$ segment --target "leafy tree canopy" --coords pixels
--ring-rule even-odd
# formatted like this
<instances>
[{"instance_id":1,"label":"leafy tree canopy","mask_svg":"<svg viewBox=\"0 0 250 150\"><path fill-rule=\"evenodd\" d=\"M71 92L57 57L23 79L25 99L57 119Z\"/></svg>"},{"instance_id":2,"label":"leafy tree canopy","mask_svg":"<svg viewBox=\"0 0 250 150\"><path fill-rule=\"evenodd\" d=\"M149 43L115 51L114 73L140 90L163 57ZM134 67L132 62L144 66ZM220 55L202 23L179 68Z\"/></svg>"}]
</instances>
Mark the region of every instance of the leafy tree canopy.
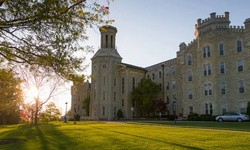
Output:
<instances>
[{"instance_id":1,"label":"leafy tree canopy","mask_svg":"<svg viewBox=\"0 0 250 150\"><path fill-rule=\"evenodd\" d=\"M133 90L132 95L132 99L136 101L139 105L141 104L143 110L146 111L151 103L157 98L159 91L159 86L155 83L150 80L152 79L149 79L143 78L135 89Z\"/></svg>"},{"instance_id":2,"label":"leafy tree canopy","mask_svg":"<svg viewBox=\"0 0 250 150\"><path fill-rule=\"evenodd\" d=\"M20 87L21 81L20 79L16 77L15 73L11 70L4 69L0 69L0 110L0 115L2 118L3 123L7 123L5 121L6 118L4 117L11 115L9 114L14 114L14 113L19 111L19 106L22 100L22 91Z\"/></svg>"},{"instance_id":3,"label":"leafy tree canopy","mask_svg":"<svg viewBox=\"0 0 250 150\"><path fill-rule=\"evenodd\" d=\"M0 60L8 62L42 66L42 67L51 69L60 76L70 79L74 79L76 72L85 68L81 65L85 57L79 56L81 51L92 51L91 47L80 45L81 41L87 40L86 29L90 27L102 25L113 21L106 21L103 18L107 13L102 10L100 5L94 1L78 0L1 0L0 9Z\"/></svg>"}]
</instances>

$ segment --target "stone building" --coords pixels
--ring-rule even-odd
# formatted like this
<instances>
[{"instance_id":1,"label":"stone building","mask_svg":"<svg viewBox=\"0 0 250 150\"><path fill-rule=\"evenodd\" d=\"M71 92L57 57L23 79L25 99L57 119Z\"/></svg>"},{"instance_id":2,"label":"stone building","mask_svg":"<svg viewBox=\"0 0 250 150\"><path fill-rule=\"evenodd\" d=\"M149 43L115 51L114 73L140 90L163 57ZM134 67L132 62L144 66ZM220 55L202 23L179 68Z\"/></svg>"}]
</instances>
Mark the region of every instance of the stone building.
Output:
<instances>
[{"instance_id":1,"label":"stone building","mask_svg":"<svg viewBox=\"0 0 250 150\"><path fill-rule=\"evenodd\" d=\"M195 39L188 44L183 42L179 46L176 58L169 60L144 68L124 63L116 48L115 44L117 29L111 26L106 26L100 29L101 35L101 47L92 58L92 75L90 97L90 119L99 120L111 120L115 118L118 110L121 109L126 118L142 115L137 110L136 103L131 100L131 92L142 78L149 78L161 87L159 95L166 103L171 115L176 109L176 113L185 116L191 113L219 115L229 111L246 112L247 104L250 100L250 22L250 18L245 20L244 26L230 26L229 12L225 12L224 15L216 15L216 13L211 13L209 18L204 20L198 19L195 25ZM72 108L77 102L73 93L72 95Z\"/></svg>"}]
</instances>

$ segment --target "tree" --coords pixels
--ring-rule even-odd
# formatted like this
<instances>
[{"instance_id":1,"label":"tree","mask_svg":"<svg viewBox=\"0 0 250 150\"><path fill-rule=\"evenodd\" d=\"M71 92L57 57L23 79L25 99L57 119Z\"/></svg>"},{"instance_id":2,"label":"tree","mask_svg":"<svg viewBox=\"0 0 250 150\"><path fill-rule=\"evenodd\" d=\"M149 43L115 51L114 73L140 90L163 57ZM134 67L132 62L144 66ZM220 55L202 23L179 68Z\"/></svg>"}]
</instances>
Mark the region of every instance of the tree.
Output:
<instances>
[{"instance_id":1,"label":"tree","mask_svg":"<svg viewBox=\"0 0 250 150\"><path fill-rule=\"evenodd\" d=\"M42 114L40 117L40 119L44 122L54 121L58 121L60 117L61 114L59 109L55 107L57 106L52 102L51 102L46 105L46 109Z\"/></svg>"},{"instance_id":2,"label":"tree","mask_svg":"<svg viewBox=\"0 0 250 150\"><path fill-rule=\"evenodd\" d=\"M32 66L24 66L26 67L20 66L22 67L15 68L18 69L19 75L23 82L22 86L25 93L31 93L32 97L27 97L25 98L30 98L30 103L36 104L35 105L35 110L32 111L36 112L34 114L35 119L34 123L37 124L38 122L38 115L44 104L46 104L49 100L58 95L62 92L61 87L65 84L65 80L53 74L47 70L45 70L41 67L37 66L36 67Z\"/></svg>"},{"instance_id":3,"label":"tree","mask_svg":"<svg viewBox=\"0 0 250 150\"><path fill-rule=\"evenodd\" d=\"M0 124L14 123L18 123L19 109L20 104L22 101L22 92L20 86L21 82L20 78L18 78L13 70L7 69L0 69L0 111L0 115L1 119ZM15 120L12 119L16 118L15 119Z\"/></svg>"},{"instance_id":4,"label":"tree","mask_svg":"<svg viewBox=\"0 0 250 150\"><path fill-rule=\"evenodd\" d=\"M86 116L89 116L89 112L90 102L90 96L86 97L82 103L83 103L82 109L84 109L86 113Z\"/></svg>"},{"instance_id":5,"label":"tree","mask_svg":"<svg viewBox=\"0 0 250 150\"><path fill-rule=\"evenodd\" d=\"M161 99L155 99L157 100L153 100L150 106L149 105L148 113L157 114L162 113L160 114L165 114L167 110L167 107L165 102Z\"/></svg>"},{"instance_id":6,"label":"tree","mask_svg":"<svg viewBox=\"0 0 250 150\"><path fill-rule=\"evenodd\" d=\"M133 90L132 94L132 98L135 102L136 100L137 105L139 105L142 107L139 109L145 113L149 113L148 110L153 101L158 98L157 97L159 92L159 86L155 83L150 80L152 79L147 79L143 78L135 89Z\"/></svg>"},{"instance_id":7,"label":"tree","mask_svg":"<svg viewBox=\"0 0 250 150\"><path fill-rule=\"evenodd\" d=\"M46 69L52 69L57 74L68 79L75 79L77 72L83 70L84 68L82 64L84 57L81 52L83 51L87 52L92 51L91 47L82 45L81 42L87 40L86 31L87 28L92 28L95 26L100 26L113 21L102 19L108 12L102 10L100 5L96 1L76 0L64 0L66 1L58 0L0 0L0 8L0 59L9 62L33 65L37 65Z\"/></svg>"},{"instance_id":8,"label":"tree","mask_svg":"<svg viewBox=\"0 0 250 150\"><path fill-rule=\"evenodd\" d=\"M250 101L249 100L247 107L247 111L246 113L249 117L250 115Z\"/></svg>"}]
</instances>

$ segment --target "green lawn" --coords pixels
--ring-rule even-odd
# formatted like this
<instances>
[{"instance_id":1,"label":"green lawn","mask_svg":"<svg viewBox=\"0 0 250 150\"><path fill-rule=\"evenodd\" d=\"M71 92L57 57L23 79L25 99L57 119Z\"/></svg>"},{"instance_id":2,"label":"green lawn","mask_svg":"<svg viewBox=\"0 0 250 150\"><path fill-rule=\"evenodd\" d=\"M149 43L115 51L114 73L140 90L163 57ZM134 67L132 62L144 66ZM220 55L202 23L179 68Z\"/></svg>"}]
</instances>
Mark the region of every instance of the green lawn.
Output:
<instances>
[{"instance_id":1,"label":"green lawn","mask_svg":"<svg viewBox=\"0 0 250 150\"><path fill-rule=\"evenodd\" d=\"M51 123L52 124L34 126L28 125L14 125L0 126L0 141L6 139L22 139L26 141L17 143L0 145L0 149L10 149L27 150L42 149L46 150L57 149L63 150L67 149L72 150L94 149L98 150L105 149L124 149L129 150L134 149L136 150L141 149L145 150L152 149L234 149L250 149L250 122L244 122L240 123L232 122L227 123L225 122L220 123L218 122L179 122L175 125L171 122L93 122L79 122L75 125L71 122L65 123L61 122Z\"/></svg>"}]
</instances>

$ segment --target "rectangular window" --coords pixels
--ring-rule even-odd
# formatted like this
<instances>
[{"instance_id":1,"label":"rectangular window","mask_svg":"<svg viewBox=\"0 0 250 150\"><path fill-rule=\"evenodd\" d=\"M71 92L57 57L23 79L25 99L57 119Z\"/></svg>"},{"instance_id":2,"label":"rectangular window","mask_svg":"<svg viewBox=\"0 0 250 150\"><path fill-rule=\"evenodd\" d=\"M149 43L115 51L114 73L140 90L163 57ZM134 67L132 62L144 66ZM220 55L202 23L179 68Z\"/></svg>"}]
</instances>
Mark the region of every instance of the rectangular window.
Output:
<instances>
[{"instance_id":1,"label":"rectangular window","mask_svg":"<svg viewBox=\"0 0 250 150\"><path fill-rule=\"evenodd\" d=\"M205 114L208 114L208 105L209 104L205 103Z\"/></svg>"},{"instance_id":2,"label":"rectangular window","mask_svg":"<svg viewBox=\"0 0 250 150\"><path fill-rule=\"evenodd\" d=\"M243 60L238 60L237 62L237 66L238 72L242 72L243 70Z\"/></svg>"},{"instance_id":3,"label":"rectangular window","mask_svg":"<svg viewBox=\"0 0 250 150\"><path fill-rule=\"evenodd\" d=\"M203 58L206 58L206 48L203 48L202 53L203 51Z\"/></svg>"},{"instance_id":4,"label":"rectangular window","mask_svg":"<svg viewBox=\"0 0 250 150\"><path fill-rule=\"evenodd\" d=\"M207 74L207 69L206 65L203 66L204 76L208 75Z\"/></svg>"},{"instance_id":5,"label":"rectangular window","mask_svg":"<svg viewBox=\"0 0 250 150\"><path fill-rule=\"evenodd\" d=\"M159 73L159 78L161 78L161 70Z\"/></svg>"},{"instance_id":6,"label":"rectangular window","mask_svg":"<svg viewBox=\"0 0 250 150\"><path fill-rule=\"evenodd\" d=\"M221 44L219 46L219 53L221 56L224 55L224 46L225 45Z\"/></svg>"},{"instance_id":7,"label":"rectangular window","mask_svg":"<svg viewBox=\"0 0 250 150\"><path fill-rule=\"evenodd\" d=\"M227 111L227 103L221 103L221 108L222 114L225 114Z\"/></svg>"},{"instance_id":8,"label":"rectangular window","mask_svg":"<svg viewBox=\"0 0 250 150\"><path fill-rule=\"evenodd\" d=\"M105 107L103 105L103 117L105 114Z\"/></svg>"},{"instance_id":9,"label":"rectangular window","mask_svg":"<svg viewBox=\"0 0 250 150\"><path fill-rule=\"evenodd\" d=\"M124 82L124 77L122 77L122 88L121 86L122 90L122 94L124 94L124 84L125 80Z\"/></svg>"},{"instance_id":10,"label":"rectangular window","mask_svg":"<svg viewBox=\"0 0 250 150\"><path fill-rule=\"evenodd\" d=\"M169 83L168 81L166 89L169 90Z\"/></svg>"},{"instance_id":11,"label":"rectangular window","mask_svg":"<svg viewBox=\"0 0 250 150\"><path fill-rule=\"evenodd\" d=\"M246 112L246 103L245 102L241 102L239 103L240 109L240 113L245 114Z\"/></svg>"},{"instance_id":12,"label":"rectangular window","mask_svg":"<svg viewBox=\"0 0 250 150\"><path fill-rule=\"evenodd\" d=\"M212 103L209 104L210 109L210 113L212 116L213 112L213 108Z\"/></svg>"},{"instance_id":13,"label":"rectangular window","mask_svg":"<svg viewBox=\"0 0 250 150\"><path fill-rule=\"evenodd\" d=\"M210 57L210 47L208 45L207 50L207 57Z\"/></svg>"},{"instance_id":14,"label":"rectangular window","mask_svg":"<svg viewBox=\"0 0 250 150\"><path fill-rule=\"evenodd\" d=\"M105 100L105 91L103 91L103 100Z\"/></svg>"},{"instance_id":15,"label":"rectangular window","mask_svg":"<svg viewBox=\"0 0 250 150\"><path fill-rule=\"evenodd\" d=\"M242 45L241 41L237 41L237 52L242 52Z\"/></svg>"},{"instance_id":16,"label":"rectangular window","mask_svg":"<svg viewBox=\"0 0 250 150\"><path fill-rule=\"evenodd\" d=\"M172 89L174 90L176 88L176 84L175 81L172 81Z\"/></svg>"},{"instance_id":17,"label":"rectangular window","mask_svg":"<svg viewBox=\"0 0 250 150\"><path fill-rule=\"evenodd\" d=\"M166 75L168 78L169 74L169 68L167 68L166 71Z\"/></svg>"},{"instance_id":18,"label":"rectangular window","mask_svg":"<svg viewBox=\"0 0 250 150\"><path fill-rule=\"evenodd\" d=\"M239 88L239 93L244 93L244 82L242 80L238 82Z\"/></svg>"},{"instance_id":19,"label":"rectangular window","mask_svg":"<svg viewBox=\"0 0 250 150\"><path fill-rule=\"evenodd\" d=\"M205 96L208 95L208 86L206 85L204 85L204 94Z\"/></svg>"},{"instance_id":20,"label":"rectangular window","mask_svg":"<svg viewBox=\"0 0 250 150\"><path fill-rule=\"evenodd\" d=\"M188 81L192 81L192 72L188 72Z\"/></svg>"},{"instance_id":21,"label":"rectangular window","mask_svg":"<svg viewBox=\"0 0 250 150\"><path fill-rule=\"evenodd\" d=\"M223 74L225 73L225 65L222 61L220 64L220 73Z\"/></svg>"},{"instance_id":22,"label":"rectangular window","mask_svg":"<svg viewBox=\"0 0 250 150\"><path fill-rule=\"evenodd\" d=\"M175 67L173 67L172 70L172 74L174 77L175 73Z\"/></svg>"},{"instance_id":23,"label":"rectangular window","mask_svg":"<svg viewBox=\"0 0 250 150\"><path fill-rule=\"evenodd\" d=\"M226 94L226 89L225 85L226 87L225 83L222 83L220 84L221 94L225 95L223 94Z\"/></svg>"},{"instance_id":24,"label":"rectangular window","mask_svg":"<svg viewBox=\"0 0 250 150\"><path fill-rule=\"evenodd\" d=\"M212 95L212 85L210 84L208 85L209 95Z\"/></svg>"},{"instance_id":25,"label":"rectangular window","mask_svg":"<svg viewBox=\"0 0 250 150\"><path fill-rule=\"evenodd\" d=\"M159 87L159 91L162 91L162 84L160 82Z\"/></svg>"},{"instance_id":26,"label":"rectangular window","mask_svg":"<svg viewBox=\"0 0 250 150\"><path fill-rule=\"evenodd\" d=\"M193 112L193 106L190 106L189 109L189 113L192 114Z\"/></svg>"},{"instance_id":27,"label":"rectangular window","mask_svg":"<svg viewBox=\"0 0 250 150\"><path fill-rule=\"evenodd\" d=\"M209 64L207 65L208 71L208 75L211 75L211 65Z\"/></svg>"},{"instance_id":28,"label":"rectangular window","mask_svg":"<svg viewBox=\"0 0 250 150\"><path fill-rule=\"evenodd\" d=\"M188 98L191 99L193 98L192 90L190 88L188 91Z\"/></svg>"}]
</instances>

